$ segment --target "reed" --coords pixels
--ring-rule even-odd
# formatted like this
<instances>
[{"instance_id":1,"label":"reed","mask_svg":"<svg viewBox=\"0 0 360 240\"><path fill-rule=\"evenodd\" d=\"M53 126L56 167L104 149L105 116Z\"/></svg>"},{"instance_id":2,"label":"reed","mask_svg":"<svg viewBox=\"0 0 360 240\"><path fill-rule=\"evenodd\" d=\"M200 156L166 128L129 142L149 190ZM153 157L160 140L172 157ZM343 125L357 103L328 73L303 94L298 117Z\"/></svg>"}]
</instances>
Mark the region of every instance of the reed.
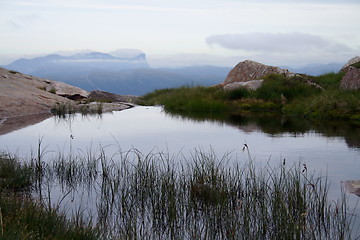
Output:
<instances>
[{"instance_id":1,"label":"reed","mask_svg":"<svg viewBox=\"0 0 360 240\"><path fill-rule=\"evenodd\" d=\"M90 191L97 209L96 214L90 217L101 232L101 237L107 239L353 239L356 229L350 227L355 218L350 211L343 194L336 204L328 199L329 184L326 176L316 175L302 163L290 166L284 161L275 166L268 164L262 167L255 164L251 157L248 146L244 144L244 151L248 152L246 161L234 163L230 154L219 157L214 153L195 150L189 158L182 155L172 156L163 152L154 152L143 154L135 149L125 152L119 151L111 156L107 156L104 150L84 156L55 157L52 161L44 165L45 173L43 179L51 179L56 182L43 184L44 186L61 184L64 194ZM51 178L45 175L51 173Z\"/></svg>"},{"instance_id":2,"label":"reed","mask_svg":"<svg viewBox=\"0 0 360 240\"><path fill-rule=\"evenodd\" d=\"M72 115L76 113L80 113L83 115L91 115L96 114L101 115L103 112L103 103L101 102L94 102L86 104L77 104L69 102L67 103L57 104L52 107L51 112L52 113L56 116L62 118L66 118L70 115Z\"/></svg>"},{"instance_id":3,"label":"reed","mask_svg":"<svg viewBox=\"0 0 360 240\"><path fill-rule=\"evenodd\" d=\"M39 172L44 170L32 164L21 163L15 158L5 153L1 153L0 157L0 239L93 239L98 239L99 235L97 229L85 222L78 219L69 220L65 218L65 214L57 210L47 207L32 196L31 192L35 187L35 182Z\"/></svg>"}]
</instances>

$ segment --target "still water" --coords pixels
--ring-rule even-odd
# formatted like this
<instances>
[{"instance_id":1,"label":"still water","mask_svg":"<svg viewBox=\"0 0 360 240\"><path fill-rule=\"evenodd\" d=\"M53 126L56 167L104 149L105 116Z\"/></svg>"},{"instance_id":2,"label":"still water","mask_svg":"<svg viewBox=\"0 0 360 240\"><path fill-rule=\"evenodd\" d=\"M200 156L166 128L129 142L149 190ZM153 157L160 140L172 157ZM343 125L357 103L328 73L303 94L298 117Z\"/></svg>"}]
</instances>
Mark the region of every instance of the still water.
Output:
<instances>
[{"instance_id":1,"label":"still water","mask_svg":"<svg viewBox=\"0 0 360 240\"><path fill-rule=\"evenodd\" d=\"M165 152L172 156L182 155L186 157L191 155L194 150L212 151L219 156L229 153L232 161L245 161L249 158L248 154L243 152L244 143L249 147L251 158L261 165L269 164L274 165L281 163L285 160L289 164L301 162L306 164L308 171L320 173L327 175L330 185L329 197L335 201L340 197L342 185L356 185L360 179L360 131L356 127L341 123L310 123L303 119L293 120L270 117L259 119L239 117L224 118L188 117L182 117L165 113L161 107L137 107L119 112L107 113L98 116L84 116L76 114L65 119L53 117L31 126L15 131L0 136L0 143L1 149L16 155L21 158L28 159L35 155L40 140L45 161L51 161L51 156L60 152L80 155L90 151L104 150L108 156L120 150L127 151L134 148L145 154L151 152ZM349 194L350 203L355 204L358 198L355 194ZM63 198L58 193L53 193L53 197Z\"/></svg>"},{"instance_id":2,"label":"still water","mask_svg":"<svg viewBox=\"0 0 360 240\"><path fill-rule=\"evenodd\" d=\"M340 126L330 126L328 130L324 126L316 127L299 127L292 123L285 124L283 119L277 124L275 119L266 119L262 121L256 121L240 119L234 121L202 120L193 120L189 118L183 118L165 113L161 107L137 107L123 111L103 114L99 116L84 116L77 114L65 119L53 117L34 125L0 136L0 143L1 149L25 158L37 151L38 143L42 138L42 148L46 150L47 154L71 151L75 154L83 152L90 148L95 149L104 148L110 153L120 148L124 151L135 148L144 154L153 151L165 151L172 155L181 153L186 155L195 149L210 150L220 156L230 152L234 161L241 161L248 157L242 150L245 143L249 146L251 157L259 162L270 162L279 163L284 159L289 162L296 162L300 161L306 163L308 168L328 174L329 178L337 185L342 181L360 179L360 148L357 144L360 140L359 130L351 127L347 129ZM294 128L287 126L293 124ZM335 130L329 132L330 128Z\"/></svg>"}]
</instances>

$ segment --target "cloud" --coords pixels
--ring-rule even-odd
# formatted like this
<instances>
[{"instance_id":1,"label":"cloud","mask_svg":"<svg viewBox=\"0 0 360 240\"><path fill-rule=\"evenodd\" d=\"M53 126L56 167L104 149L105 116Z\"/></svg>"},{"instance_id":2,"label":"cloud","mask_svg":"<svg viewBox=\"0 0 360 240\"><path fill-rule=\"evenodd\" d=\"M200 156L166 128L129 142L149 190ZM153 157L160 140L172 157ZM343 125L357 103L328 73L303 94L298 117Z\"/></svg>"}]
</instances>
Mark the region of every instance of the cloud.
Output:
<instances>
[{"instance_id":1,"label":"cloud","mask_svg":"<svg viewBox=\"0 0 360 240\"><path fill-rule=\"evenodd\" d=\"M22 27L22 26L13 20L7 20L7 22L6 22L8 26L10 26L12 28L17 29L21 29Z\"/></svg>"},{"instance_id":2,"label":"cloud","mask_svg":"<svg viewBox=\"0 0 360 240\"><path fill-rule=\"evenodd\" d=\"M313 51L320 52L324 51L339 52L348 52L353 50L344 44L334 43L326 39L316 35L301 33L241 33L237 34L232 34L214 35L210 36L206 39L207 45L218 45L226 49L241 50L252 52L282 53L292 53L308 51Z\"/></svg>"}]
</instances>

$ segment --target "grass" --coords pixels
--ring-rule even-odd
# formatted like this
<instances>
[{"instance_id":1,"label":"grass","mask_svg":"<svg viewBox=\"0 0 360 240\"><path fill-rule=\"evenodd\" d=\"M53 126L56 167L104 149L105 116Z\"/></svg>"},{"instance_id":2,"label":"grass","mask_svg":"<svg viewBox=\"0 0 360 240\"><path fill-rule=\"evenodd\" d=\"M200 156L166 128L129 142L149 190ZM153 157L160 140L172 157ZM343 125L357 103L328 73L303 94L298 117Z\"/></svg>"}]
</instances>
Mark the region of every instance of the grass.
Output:
<instances>
[{"instance_id":1,"label":"grass","mask_svg":"<svg viewBox=\"0 0 360 240\"><path fill-rule=\"evenodd\" d=\"M51 110L51 111L54 115L58 117L65 118L69 115L77 113L81 113L82 115L95 114L101 115L103 112L103 103L101 102L94 104L84 104L76 105L72 103L68 102L69 103L63 103L54 105Z\"/></svg>"},{"instance_id":2,"label":"grass","mask_svg":"<svg viewBox=\"0 0 360 240\"><path fill-rule=\"evenodd\" d=\"M358 68L360 68L360 62L358 62L351 65L352 66Z\"/></svg>"},{"instance_id":3,"label":"grass","mask_svg":"<svg viewBox=\"0 0 360 240\"><path fill-rule=\"evenodd\" d=\"M49 92L53 94L56 94L56 89L54 87L50 89Z\"/></svg>"},{"instance_id":4,"label":"grass","mask_svg":"<svg viewBox=\"0 0 360 240\"><path fill-rule=\"evenodd\" d=\"M18 74L19 72L18 71L10 70L8 71L13 74Z\"/></svg>"},{"instance_id":5,"label":"grass","mask_svg":"<svg viewBox=\"0 0 360 240\"><path fill-rule=\"evenodd\" d=\"M28 189L32 184L33 178L32 171L32 167L25 164L21 166L17 160L9 155L4 153L0 153L0 187L2 190L11 189L17 191Z\"/></svg>"},{"instance_id":6,"label":"grass","mask_svg":"<svg viewBox=\"0 0 360 240\"><path fill-rule=\"evenodd\" d=\"M163 152L152 152L144 155L135 149L125 152L120 151L112 156L107 156L103 148L97 153L89 153L82 156L66 156L60 154L47 164L43 163L44 174L42 178L44 186L59 185L64 189L64 196L75 194L86 189L95 200L96 216L90 217L101 231L101 238L108 239L352 239L351 225L354 218L349 209L344 195L336 202L330 201L327 196L329 187L326 176L316 175L302 163L290 166L284 161L275 166L267 164L263 167L257 166L251 158L248 147L244 144L244 150L248 154L247 160L232 164L230 154L219 157L213 153L195 150L190 157L173 157ZM53 179L53 182L46 182L46 179Z\"/></svg>"},{"instance_id":7,"label":"grass","mask_svg":"<svg viewBox=\"0 0 360 240\"><path fill-rule=\"evenodd\" d=\"M54 209L45 207L42 203L32 197L31 190L33 189L36 175L35 173L37 168L31 164L23 164L7 154L0 153L0 178L1 182L0 187L0 238L3 239L75 239L98 239L98 233L96 229L89 225L76 219L72 221L65 218L65 215Z\"/></svg>"},{"instance_id":8,"label":"grass","mask_svg":"<svg viewBox=\"0 0 360 240\"><path fill-rule=\"evenodd\" d=\"M174 113L187 114L190 112L225 112L229 114L266 113L276 113L284 115L305 117L315 119L334 119L358 121L360 118L360 108L358 104L360 100L360 91L348 90L343 90L339 88L340 81L344 74L331 73L315 77L309 76L298 76L290 78L275 74L271 74L265 77L262 86L253 91L246 89L238 89L227 91L222 90L220 87L185 87L174 89L159 90L142 97L140 103L144 105L163 105L165 110Z\"/></svg>"}]
</instances>

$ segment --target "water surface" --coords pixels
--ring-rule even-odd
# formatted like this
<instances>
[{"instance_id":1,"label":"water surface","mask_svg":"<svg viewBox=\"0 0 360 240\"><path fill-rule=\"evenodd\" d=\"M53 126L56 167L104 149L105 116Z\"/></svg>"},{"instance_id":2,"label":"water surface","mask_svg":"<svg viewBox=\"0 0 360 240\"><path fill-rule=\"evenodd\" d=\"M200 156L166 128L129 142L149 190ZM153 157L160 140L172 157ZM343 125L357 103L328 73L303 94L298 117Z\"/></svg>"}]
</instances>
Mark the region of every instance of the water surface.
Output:
<instances>
[{"instance_id":1,"label":"water surface","mask_svg":"<svg viewBox=\"0 0 360 240\"><path fill-rule=\"evenodd\" d=\"M299 162L306 164L308 171L320 173L327 175L330 185L330 198L335 201L341 197L341 184L356 186L360 177L360 154L358 128L341 123L311 123L304 119L286 119L273 117L267 118L256 118L236 116L221 118L217 116L209 119L204 117L182 117L165 113L161 107L136 107L128 110L91 116L83 116L79 114L69 116L65 119L52 117L41 122L0 136L0 144L1 148L26 160L36 156L36 152L40 141L45 161L52 162L52 157L60 152L64 154L82 155L91 151L96 152L101 149L109 156L120 151L127 151L134 148L145 154L152 152L165 152L172 156L190 157L194 150L213 151L220 157L225 154L230 153L231 161L238 162L246 162L250 157L243 150L245 143L249 148L251 157L254 161L263 166L267 164L274 166L284 161L288 164L295 164ZM81 204L75 198L83 200L89 197L71 195L71 201L65 204L68 208L71 202ZM58 201L64 197L57 189L52 192L53 201ZM354 206L358 198L355 194L349 196L351 204Z\"/></svg>"}]
</instances>

